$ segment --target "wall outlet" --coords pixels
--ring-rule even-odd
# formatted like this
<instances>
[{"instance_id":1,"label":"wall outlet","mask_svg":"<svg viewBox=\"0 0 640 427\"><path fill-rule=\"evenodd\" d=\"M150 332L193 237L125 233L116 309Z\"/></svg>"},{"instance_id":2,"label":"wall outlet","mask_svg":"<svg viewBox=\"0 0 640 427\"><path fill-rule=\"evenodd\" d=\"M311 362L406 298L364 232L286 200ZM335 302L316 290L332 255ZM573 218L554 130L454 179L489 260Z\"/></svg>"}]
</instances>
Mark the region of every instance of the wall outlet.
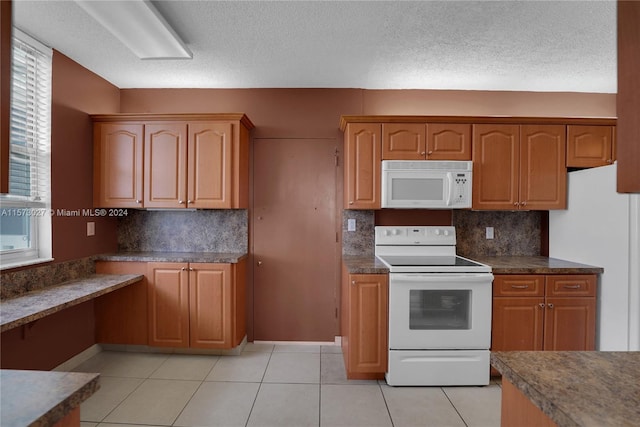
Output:
<instances>
[{"instance_id":1,"label":"wall outlet","mask_svg":"<svg viewBox=\"0 0 640 427\"><path fill-rule=\"evenodd\" d=\"M354 219L348 219L347 222L347 231L356 231L356 220Z\"/></svg>"},{"instance_id":2,"label":"wall outlet","mask_svg":"<svg viewBox=\"0 0 640 427\"><path fill-rule=\"evenodd\" d=\"M94 236L95 234L95 222L87 222L87 236Z\"/></svg>"},{"instance_id":3,"label":"wall outlet","mask_svg":"<svg viewBox=\"0 0 640 427\"><path fill-rule=\"evenodd\" d=\"M486 239L494 239L494 228L492 227L486 227Z\"/></svg>"}]
</instances>

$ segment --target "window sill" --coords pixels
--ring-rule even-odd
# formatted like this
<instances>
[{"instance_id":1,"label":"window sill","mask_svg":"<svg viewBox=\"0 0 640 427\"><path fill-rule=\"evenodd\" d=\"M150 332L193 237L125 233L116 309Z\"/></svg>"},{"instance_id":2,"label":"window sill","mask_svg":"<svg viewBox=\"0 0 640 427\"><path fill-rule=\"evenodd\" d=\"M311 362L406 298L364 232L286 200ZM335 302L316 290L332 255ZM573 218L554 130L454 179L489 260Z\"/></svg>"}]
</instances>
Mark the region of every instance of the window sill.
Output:
<instances>
[{"instance_id":1,"label":"window sill","mask_svg":"<svg viewBox=\"0 0 640 427\"><path fill-rule=\"evenodd\" d=\"M5 270L33 265L46 263L50 262L54 260L54 258L37 258L39 259L34 259L22 261L17 261L5 264L0 265L0 270Z\"/></svg>"}]
</instances>

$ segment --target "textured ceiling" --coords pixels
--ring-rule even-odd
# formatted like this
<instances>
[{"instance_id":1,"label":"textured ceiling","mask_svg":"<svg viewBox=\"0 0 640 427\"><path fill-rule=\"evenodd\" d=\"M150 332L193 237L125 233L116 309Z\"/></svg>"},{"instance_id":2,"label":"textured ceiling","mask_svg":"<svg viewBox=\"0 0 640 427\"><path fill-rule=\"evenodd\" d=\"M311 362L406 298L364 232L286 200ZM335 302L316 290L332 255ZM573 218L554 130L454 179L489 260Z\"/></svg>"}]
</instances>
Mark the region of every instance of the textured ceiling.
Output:
<instances>
[{"instance_id":1,"label":"textured ceiling","mask_svg":"<svg viewBox=\"0 0 640 427\"><path fill-rule=\"evenodd\" d=\"M616 32L615 1L211 1L153 1L156 7L193 52L193 60L141 60L72 1L36 1L14 0L14 25L121 88L286 88L449 89L593 92L616 93Z\"/></svg>"}]
</instances>

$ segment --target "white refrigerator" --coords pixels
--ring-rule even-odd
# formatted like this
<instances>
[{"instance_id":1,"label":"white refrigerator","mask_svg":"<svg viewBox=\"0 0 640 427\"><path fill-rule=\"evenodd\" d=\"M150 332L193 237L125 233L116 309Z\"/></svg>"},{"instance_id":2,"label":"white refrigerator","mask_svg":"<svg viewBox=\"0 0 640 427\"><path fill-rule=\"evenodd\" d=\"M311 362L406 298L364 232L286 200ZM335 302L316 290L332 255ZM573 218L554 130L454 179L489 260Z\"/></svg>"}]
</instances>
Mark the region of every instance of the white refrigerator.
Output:
<instances>
[{"instance_id":1,"label":"white refrigerator","mask_svg":"<svg viewBox=\"0 0 640 427\"><path fill-rule=\"evenodd\" d=\"M640 350L640 194L621 194L616 192L616 164L570 172L568 179L568 210L555 210L549 212L549 257L563 259L603 267L605 272L600 275L598 286L596 350L608 351Z\"/></svg>"}]
</instances>

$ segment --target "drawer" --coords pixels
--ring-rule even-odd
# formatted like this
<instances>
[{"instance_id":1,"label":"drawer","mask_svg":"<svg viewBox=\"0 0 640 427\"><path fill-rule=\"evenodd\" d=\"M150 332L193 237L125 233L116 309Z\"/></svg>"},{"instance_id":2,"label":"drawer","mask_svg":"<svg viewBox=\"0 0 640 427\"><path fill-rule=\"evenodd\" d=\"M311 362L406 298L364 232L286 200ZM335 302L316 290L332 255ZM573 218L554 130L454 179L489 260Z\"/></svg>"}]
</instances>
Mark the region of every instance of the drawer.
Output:
<instances>
[{"instance_id":1,"label":"drawer","mask_svg":"<svg viewBox=\"0 0 640 427\"><path fill-rule=\"evenodd\" d=\"M493 283L493 297L506 296L544 296L544 275L495 275Z\"/></svg>"},{"instance_id":2,"label":"drawer","mask_svg":"<svg viewBox=\"0 0 640 427\"><path fill-rule=\"evenodd\" d=\"M546 296L571 296L594 297L596 296L596 284L597 282L596 275L548 275L546 278Z\"/></svg>"}]
</instances>

